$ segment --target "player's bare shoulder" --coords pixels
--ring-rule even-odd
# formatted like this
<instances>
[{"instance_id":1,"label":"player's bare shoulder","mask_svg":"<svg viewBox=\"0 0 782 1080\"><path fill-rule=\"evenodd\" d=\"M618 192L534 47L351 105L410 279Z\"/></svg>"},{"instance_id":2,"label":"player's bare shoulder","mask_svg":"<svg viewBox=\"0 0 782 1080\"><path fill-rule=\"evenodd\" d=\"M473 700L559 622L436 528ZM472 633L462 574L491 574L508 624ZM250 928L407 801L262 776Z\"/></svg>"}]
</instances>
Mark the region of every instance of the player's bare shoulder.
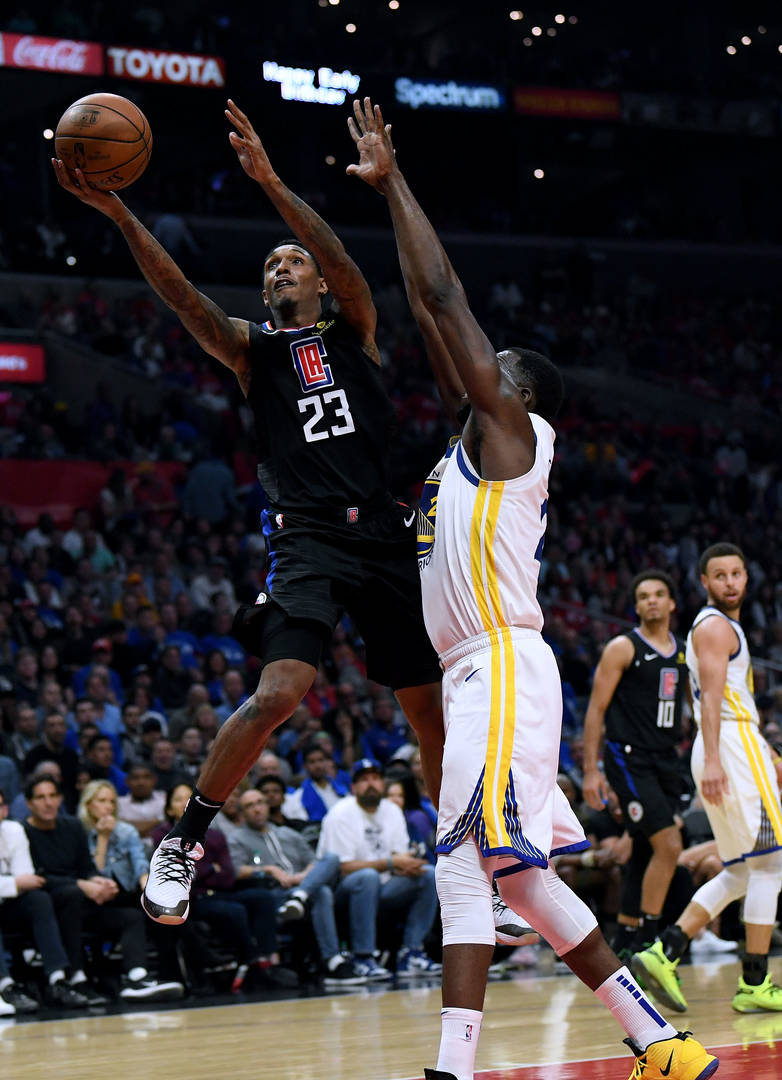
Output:
<instances>
[{"instance_id":1,"label":"player's bare shoulder","mask_svg":"<svg viewBox=\"0 0 782 1080\"><path fill-rule=\"evenodd\" d=\"M621 634L609 640L603 650L600 660L600 665L606 667L613 667L623 670L629 666L633 659L635 652L632 641L627 634Z\"/></svg>"},{"instance_id":2,"label":"player's bare shoulder","mask_svg":"<svg viewBox=\"0 0 782 1080\"><path fill-rule=\"evenodd\" d=\"M740 642L737 634L730 621L716 613L712 616L703 619L692 629L692 640L696 655L711 651L723 653L729 656L734 653Z\"/></svg>"}]
</instances>

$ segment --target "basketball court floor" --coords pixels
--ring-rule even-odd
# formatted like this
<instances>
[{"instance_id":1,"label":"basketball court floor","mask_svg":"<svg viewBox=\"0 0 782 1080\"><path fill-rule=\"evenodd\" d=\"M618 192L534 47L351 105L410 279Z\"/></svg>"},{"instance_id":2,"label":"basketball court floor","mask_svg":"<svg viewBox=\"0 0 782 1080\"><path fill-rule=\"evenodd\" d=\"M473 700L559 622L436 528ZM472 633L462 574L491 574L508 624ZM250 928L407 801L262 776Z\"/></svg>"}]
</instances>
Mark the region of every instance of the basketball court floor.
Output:
<instances>
[{"instance_id":1,"label":"basketball court floor","mask_svg":"<svg viewBox=\"0 0 782 1080\"><path fill-rule=\"evenodd\" d=\"M5 1080L85 1080L98 1077L102 1080L254 1080L419 1080L425 1066L434 1067L439 1033L439 987L435 981L408 989L363 988L358 991L218 1006L125 1012L40 1021L0 1021L0 1076ZM518 973L489 985L477 1063L479 1080L628 1080L633 1060L621 1041L623 1033L592 996L571 974L554 974L542 963L535 972ZM690 1001L690 1012L669 1017L676 1026L689 1028L722 1059L718 1077L748 1080L778 1080L782 1075L782 1014L740 1016L730 1008L738 967L734 958L684 967L682 985ZM775 958L770 969L779 979L782 959Z\"/></svg>"}]
</instances>

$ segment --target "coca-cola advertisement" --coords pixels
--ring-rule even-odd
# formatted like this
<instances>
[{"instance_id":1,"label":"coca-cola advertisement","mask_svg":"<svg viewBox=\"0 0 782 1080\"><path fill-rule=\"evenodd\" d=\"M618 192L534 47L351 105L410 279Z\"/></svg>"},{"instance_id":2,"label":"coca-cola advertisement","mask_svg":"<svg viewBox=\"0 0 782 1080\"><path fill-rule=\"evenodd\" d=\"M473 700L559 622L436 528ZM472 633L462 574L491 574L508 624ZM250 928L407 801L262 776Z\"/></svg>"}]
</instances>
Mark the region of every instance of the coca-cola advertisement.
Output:
<instances>
[{"instance_id":1,"label":"coca-cola advertisement","mask_svg":"<svg viewBox=\"0 0 782 1080\"><path fill-rule=\"evenodd\" d=\"M33 69L67 74L90 75L102 75L104 71L103 46L97 43L2 32L0 36L0 66Z\"/></svg>"},{"instance_id":2,"label":"coca-cola advertisement","mask_svg":"<svg viewBox=\"0 0 782 1080\"><path fill-rule=\"evenodd\" d=\"M110 75L120 78L161 83L206 87L223 87L225 83L225 64L223 58L198 54L183 53L145 48L134 48L111 45L107 47L107 70Z\"/></svg>"},{"instance_id":3,"label":"coca-cola advertisement","mask_svg":"<svg viewBox=\"0 0 782 1080\"><path fill-rule=\"evenodd\" d=\"M45 356L44 349L41 345L23 344L14 342L0 341L0 384L8 382L43 382L45 378Z\"/></svg>"}]
</instances>

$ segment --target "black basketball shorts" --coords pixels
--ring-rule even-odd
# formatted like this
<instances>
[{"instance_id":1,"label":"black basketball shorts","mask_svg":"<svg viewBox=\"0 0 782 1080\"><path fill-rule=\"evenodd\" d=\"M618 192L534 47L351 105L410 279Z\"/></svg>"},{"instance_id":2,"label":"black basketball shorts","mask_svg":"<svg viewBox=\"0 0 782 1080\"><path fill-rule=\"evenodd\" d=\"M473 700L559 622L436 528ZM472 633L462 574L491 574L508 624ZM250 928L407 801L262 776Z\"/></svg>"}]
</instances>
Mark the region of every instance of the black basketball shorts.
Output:
<instances>
[{"instance_id":1,"label":"black basketball shorts","mask_svg":"<svg viewBox=\"0 0 782 1080\"><path fill-rule=\"evenodd\" d=\"M606 741L604 757L604 766L606 778L618 797L623 813L626 827L631 835L640 833L649 838L659 831L674 824L674 815L679 810L681 797L686 788L686 783L677 766L676 752L654 754L623 744Z\"/></svg>"},{"instance_id":2,"label":"black basketball shorts","mask_svg":"<svg viewBox=\"0 0 782 1080\"><path fill-rule=\"evenodd\" d=\"M441 673L438 658L429 640L422 616L420 579L417 565L415 516L413 510L391 501L381 509L350 523L336 511L333 522L290 513L263 513L263 526L268 548L267 590L270 610L261 659L311 659L320 632L321 648L326 648L334 628L347 611L365 643L368 678L395 690L440 681ZM295 648L292 630L297 630L301 650L307 649L307 656L279 656L280 647ZM282 621L273 612L276 607L288 617Z\"/></svg>"}]
</instances>

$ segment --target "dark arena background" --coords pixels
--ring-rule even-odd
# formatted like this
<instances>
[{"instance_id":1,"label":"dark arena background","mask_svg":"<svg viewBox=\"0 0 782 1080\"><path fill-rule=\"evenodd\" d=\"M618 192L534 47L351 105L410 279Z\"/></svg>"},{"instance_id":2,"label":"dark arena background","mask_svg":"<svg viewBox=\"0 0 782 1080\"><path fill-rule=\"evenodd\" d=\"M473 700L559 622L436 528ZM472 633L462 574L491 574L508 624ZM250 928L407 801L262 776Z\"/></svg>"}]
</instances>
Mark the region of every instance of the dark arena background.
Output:
<instances>
[{"instance_id":1,"label":"dark arena background","mask_svg":"<svg viewBox=\"0 0 782 1080\"><path fill-rule=\"evenodd\" d=\"M146 284L115 225L59 187L51 166L57 120L74 100L99 90L127 97L145 113L155 139L148 169L120 195L197 286L229 315L263 322L263 257L289 230L237 162L223 110L229 96L249 115L283 181L331 224L369 281L375 298L383 375L398 418L392 446L393 493L411 507L451 435L405 295L385 200L344 172L356 155L345 123L356 95L382 104L404 172L454 263L478 320L497 349L519 344L547 354L563 372L567 396L559 419L538 595L564 687L561 775L600 857L571 868L568 880L591 906L610 941L616 928L623 869L622 824L582 804L584 714L602 647L636 622L629 584L638 570L657 566L676 583L675 632L684 637L704 599L697 558L714 541L731 541L746 553L750 584L741 619L750 647L762 736L782 752L782 201L782 13L775 3L654 4L439 0L200 0L174 5L7 0L0 16L0 789L0 917L4 963L32 1008L0 1011L0 1072L3 1077L188 1076L403 1080L434 1066L439 1029L439 978L391 979L334 990L325 983L309 920L279 924L279 952L288 983L266 965L244 965L230 926L191 919L186 933L146 924L148 985L179 987L173 994L124 995L121 937L85 927L85 966L94 1000L75 1009L51 998L37 938L3 913L17 889L5 858L3 827L28 816L24 790L34 765L54 760L69 813L89 781L110 779L123 799L150 807L139 828L146 860L170 790L193 781L219 726L258 684L259 666L230 634L233 610L263 590L266 568L252 416L232 373L202 351ZM484 1080L624 1080L633 1063L615 1022L542 942L495 955L476 1067ZM302 748L317 743L339 777L368 755L421 794L413 734L387 690L367 681L361 637L347 616L338 626L313 690L275 735L242 790L279 775L288 801L306 776ZM722 1061L721 1075L769 1080L782 1072L782 1012L742 1016L730 1009L744 931L738 903L714 927L722 952L693 947L681 970L691 1009L684 1021ZM708 823L697 799L684 807L684 848L710 842ZM683 868L662 923L674 921L700 880ZM392 917L379 926L379 961L393 965L400 930ZM128 794L128 772L140 764L153 771L149 791ZM678 751L685 781L694 732L687 710ZM782 981L782 934L774 930L769 971ZM439 960L439 920L427 940L428 955ZM304 839L317 843L317 823L302 821Z\"/></svg>"}]
</instances>

